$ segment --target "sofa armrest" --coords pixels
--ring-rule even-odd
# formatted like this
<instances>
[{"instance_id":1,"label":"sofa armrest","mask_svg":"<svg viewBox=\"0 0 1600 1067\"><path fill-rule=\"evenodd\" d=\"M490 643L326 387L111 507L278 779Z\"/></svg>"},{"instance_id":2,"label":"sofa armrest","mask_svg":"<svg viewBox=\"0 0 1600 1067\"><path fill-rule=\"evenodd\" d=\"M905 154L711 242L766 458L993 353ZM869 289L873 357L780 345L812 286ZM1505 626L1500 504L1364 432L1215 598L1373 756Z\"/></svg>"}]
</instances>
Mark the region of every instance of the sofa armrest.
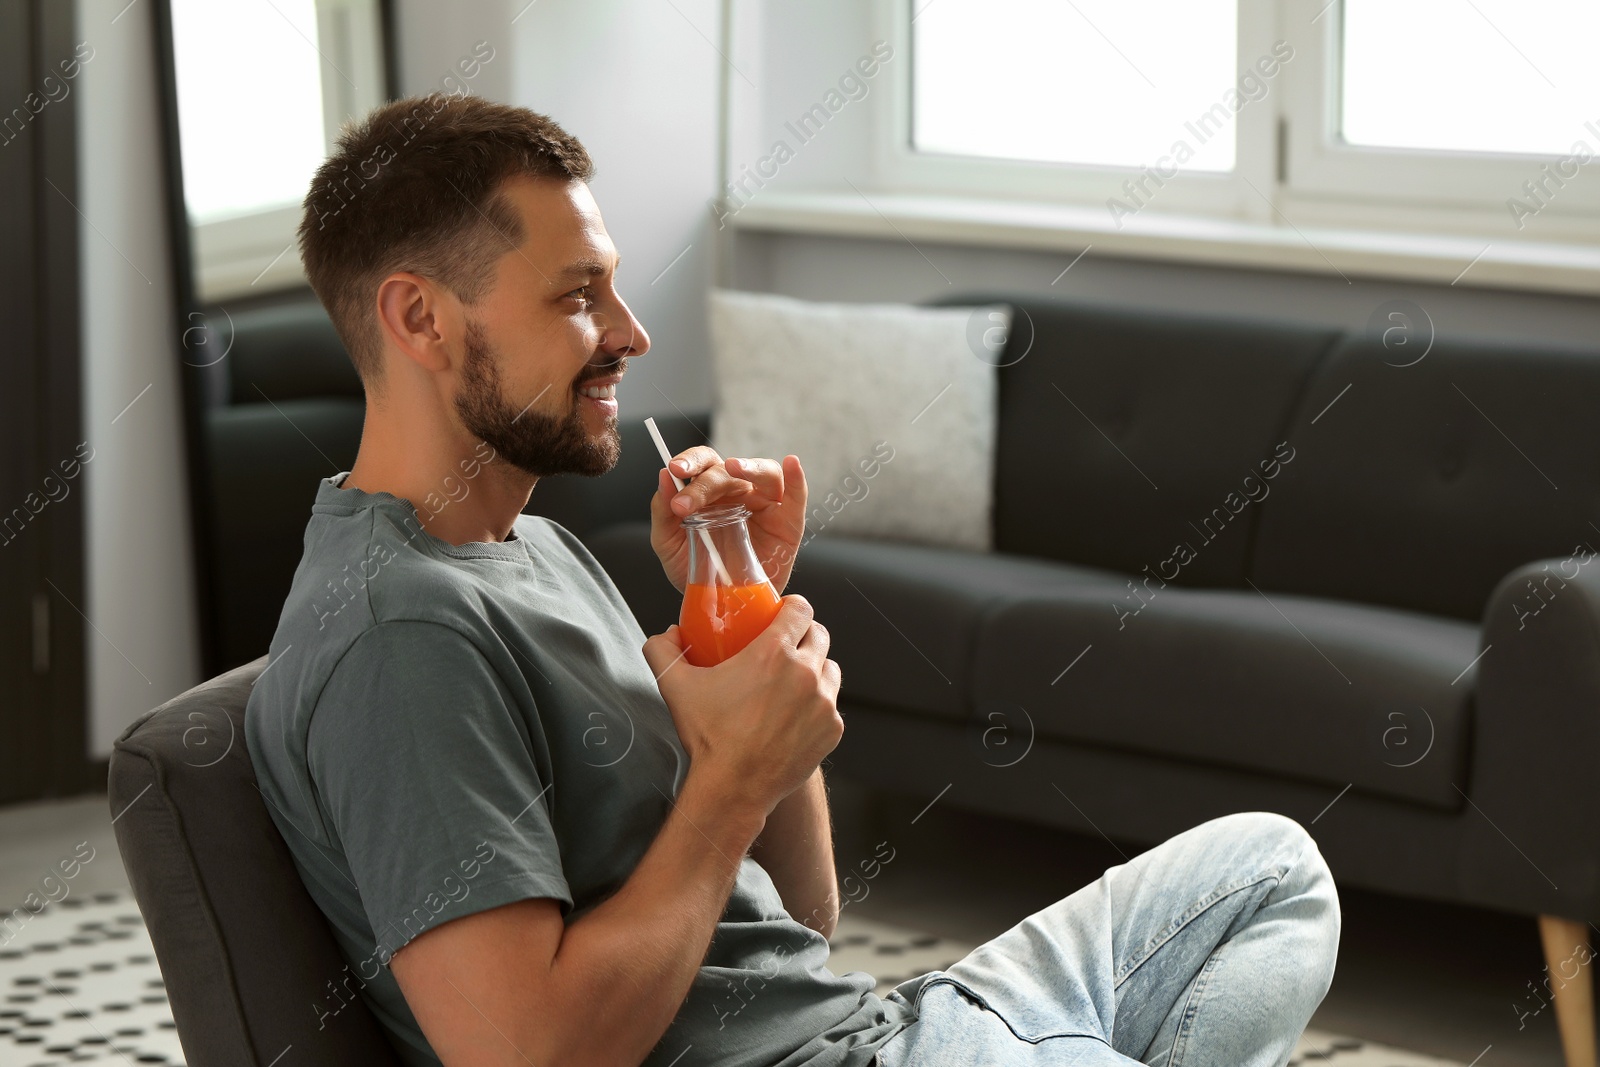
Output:
<instances>
[{"instance_id":1,"label":"sofa armrest","mask_svg":"<svg viewBox=\"0 0 1600 1067\"><path fill-rule=\"evenodd\" d=\"M620 462L607 474L590 478L569 474L540 478L525 513L547 516L582 539L592 532L617 523L649 519L649 501L655 490L660 460L641 417L618 420L622 446ZM656 421L669 447L675 452L707 442L710 425L709 414L692 411L686 415L657 416Z\"/></svg>"},{"instance_id":2,"label":"sofa armrest","mask_svg":"<svg viewBox=\"0 0 1600 1067\"><path fill-rule=\"evenodd\" d=\"M1461 786L1470 800L1460 864L1470 897L1486 904L1526 910L1529 900L1539 901L1541 913L1578 918L1600 909L1600 709L1600 567L1593 550L1581 545L1571 557L1536 561L1518 568L1499 583L1486 606L1481 657L1477 664L1476 722L1471 781Z\"/></svg>"}]
</instances>

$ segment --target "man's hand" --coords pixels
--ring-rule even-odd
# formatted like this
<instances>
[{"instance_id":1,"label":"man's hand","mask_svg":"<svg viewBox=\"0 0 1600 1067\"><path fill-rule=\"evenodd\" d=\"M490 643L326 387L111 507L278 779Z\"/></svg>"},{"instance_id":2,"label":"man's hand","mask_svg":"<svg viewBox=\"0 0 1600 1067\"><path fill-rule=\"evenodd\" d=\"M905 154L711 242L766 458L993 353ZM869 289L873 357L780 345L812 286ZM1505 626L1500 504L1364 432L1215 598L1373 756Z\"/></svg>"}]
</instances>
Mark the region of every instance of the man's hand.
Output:
<instances>
[{"instance_id":1,"label":"man's hand","mask_svg":"<svg viewBox=\"0 0 1600 1067\"><path fill-rule=\"evenodd\" d=\"M651 542L672 584L682 593L688 577L688 545L681 519L707 507L743 504L753 513L747 523L752 546L775 589L781 593L786 586L804 531L807 488L801 462L791 454L780 462L769 459L722 459L712 447L696 446L673 458L670 471L687 482L681 494L676 490L665 468L658 472L658 488L651 502Z\"/></svg>"},{"instance_id":2,"label":"man's hand","mask_svg":"<svg viewBox=\"0 0 1600 1067\"><path fill-rule=\"evenodd\" d=\"M764 820L782 800L811 778L823 758L836 747L845 727L836 706L841 676L838 664L826 657L831 640L802 596L785 596L773 623L740 652L714 667L695 667L683 659L682 637L677 625L647 640L643 649L691 762L690 774L708 780L729 805L749 809Z\"/></svg>"}]
</instances>

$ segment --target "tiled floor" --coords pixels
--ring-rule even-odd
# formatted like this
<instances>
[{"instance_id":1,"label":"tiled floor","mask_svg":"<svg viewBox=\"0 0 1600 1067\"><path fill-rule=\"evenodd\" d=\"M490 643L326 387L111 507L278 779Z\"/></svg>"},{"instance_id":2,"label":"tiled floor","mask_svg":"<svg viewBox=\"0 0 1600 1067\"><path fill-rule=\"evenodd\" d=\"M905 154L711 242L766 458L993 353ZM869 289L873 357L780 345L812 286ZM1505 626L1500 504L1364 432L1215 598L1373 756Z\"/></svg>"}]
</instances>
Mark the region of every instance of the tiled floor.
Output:
<instances>
[{"instance_id":1,"label":"tiled floor","mask_svg":"<svg viewBox=\"0 0 1600 1067\"><path fill-rule=\"evenodd\" d=\"M127 889L103 795L0 809L0 902L13 922L0 928L0 1067L77 1063L183 1063L149 941ZM1561 1067L1559 1048L1550 1013L1519 1020L1524 984L1542 973L1533 921L1467 909L1394 900L1346 890L1339 975L1293 1062L1353 1067ZM885 991L902 979L951 964L976 945L1090 880L1120 858L1114 846L1099 840L937 808L925 812L914 798L872 806L837 782L834 791L841 887L849 901L835 939L833 970L867 970ZM57 901L24 922L14 918L30 892Z\"/></svg>"},{"instance_id":2,"label":"tiled floor","mask_svg":"<svg viewBox=\"0 0 1600 1067\"><path fill-rule=\"evenodd\" d=\"M13 906L24 901L32 891L44 898L61 895L62 889L52 889L45 880L62 877L64 861L74 877L62 880L68 897L89 895L103 890L125 888L128 882L117 853L107 798L103 795L92 795L66 800L0 807L0 905Z\"/></svg>"},{"instance_id":3,"label":"tiled floor","mask_svg":"<svg viewBox=\"0 0 1600 1067\"><path fill-rule=\"evenodd\" d=\"M136 905L127 891L103 891L87 896L68 896L29 919L0 951L0 1063L10 1067L48 1067L65 1064L182 1064L183 1057L153 950Z\"/></svg>"}]
</instances>

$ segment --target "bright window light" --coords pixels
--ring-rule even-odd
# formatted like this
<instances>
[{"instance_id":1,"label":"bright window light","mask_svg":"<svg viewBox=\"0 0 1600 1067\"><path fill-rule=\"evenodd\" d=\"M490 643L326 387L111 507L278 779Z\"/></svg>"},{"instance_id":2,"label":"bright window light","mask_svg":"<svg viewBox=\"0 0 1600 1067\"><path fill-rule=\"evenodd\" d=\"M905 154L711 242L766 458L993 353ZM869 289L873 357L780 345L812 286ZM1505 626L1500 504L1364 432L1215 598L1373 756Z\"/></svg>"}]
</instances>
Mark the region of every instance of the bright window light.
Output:
<instances>
[{"instance_id":1,"label":"bright window light","mask_svg":"<svg viewBox=\"0 0 1600 1067\"><path fill-rule=\"evenodd\" d=\"M1600 65L1594 62L1594 43L1600 39L1600 5L1593 0L1544 0L1532 6L1518 0L1344 0L1342 132L1346 142L1366 146L1491 153L1563 155L1585 134L1584 123L1600 114Z\"/></svg>"},{"instance_id":2,"label":"bright window light","mask_svg":"<svg viewBox=\"0 0 1600 1067\"><path fill-rule=\"evenodd\" d=\"M315 0L282 0L220 3L215 0L171 0L185 195L191 222L198 224L300 202L326 154Z\"/></svg>"},{"instance_id":3,"label":"bright window light","mask_svg":"<svg viewBox=\"0 0 1600 1067\"><path fill-rule=\"evenodd\" d=\"M1235 164L1236 118L1227 102L1237 85L1237 0L991 0L909 0L913 5L913 148L922 152L1008 159L1138 168L1172 153L1176 142L1186 142L1194 156L1183 169L1228 172ZM1198 138L1189 126L1208 114L1213 116Z\"/></svg>"}]
</instances>

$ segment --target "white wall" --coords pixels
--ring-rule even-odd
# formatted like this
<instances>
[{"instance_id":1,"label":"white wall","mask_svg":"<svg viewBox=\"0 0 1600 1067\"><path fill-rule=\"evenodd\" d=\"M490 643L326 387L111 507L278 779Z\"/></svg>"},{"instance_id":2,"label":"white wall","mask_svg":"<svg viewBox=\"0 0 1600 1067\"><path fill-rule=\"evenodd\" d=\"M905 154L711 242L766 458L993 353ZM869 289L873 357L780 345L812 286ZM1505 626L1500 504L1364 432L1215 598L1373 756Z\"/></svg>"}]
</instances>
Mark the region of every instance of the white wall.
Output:
<instances>
[{"instance_id":1,"label":"white wall","mask_svg":"<svg viewBox=\"0 0 1600 1067\"><path fill-rule=\"evenodd\" d=\"M536 0L450 0L401 0L397 3L402 91L415 94L437 88L442 75L480 39L496 48L496 57L470 85L475 93L549 114L584 143L598 167L592 187L624 263L617 277L620 291L651 336L652 351L633 366L619 396L622 419L706 408L711 397L704 300L713 270L715 225L709 207L717 182L720 24L718 0Z\"/></svg>"},{"instance_id":2,"label":"white wall","mask_svg":"<svg viewBox=\"0 0 1600 1067\"><path fill-rule=\"evenodd\" d=\"M443 83L447 74L461 75L455 66L460 59L474 54L474 47L480 40L489 43L495 53L476 76L463 82L474 94L498 102L509 102L512 66L510 48L512 21L526 0L513 4L511 0L396 0L398 78L401 95L417 95L436 90L452 90Z\"/></svg>"},{"instance_id":3,"label":"white wall","mask_svg":"<svg viewBox=\"0 0 1600 1067\"><path fill-rule=\"evenodd\" d=\"M84 471L86 510L87 647L90 757L105 758L114 739L131 720L199 681L198 634L178 366L179 352L173 315L157 86L149 7L124 10L127 0L78 0L78 38L95 49L77 81L80 161L76 202L85 220L80 233L83 324L84 436L95 452Z\"/></svg>"},{"instance_id":4,"label":"white wall","mask_svg":"<svg viewBox=\"0 0 1600 1067\"><path fill-rule=\"evenodd\" d=\"M870 58L874 43L887 36L874 11L880 4L863 0L808 0L804 3L770 3L765 0L735 0L730 57L746 75L730 80L729 89L733 99L729 167L732 181L756 168L780 140L793 152L793 157L777 166L774 178L748 182L739 193L821 188L848 191L850 181L871 195L873 149L879 130L877 107L887 96L889 79L899 74L909 58L899 49L872 77L862 79L866 92L858 99L848 99L817 133L803 140L791 128L804 113L821 102L861 58Z\"/></svg>"}]
</instances>

